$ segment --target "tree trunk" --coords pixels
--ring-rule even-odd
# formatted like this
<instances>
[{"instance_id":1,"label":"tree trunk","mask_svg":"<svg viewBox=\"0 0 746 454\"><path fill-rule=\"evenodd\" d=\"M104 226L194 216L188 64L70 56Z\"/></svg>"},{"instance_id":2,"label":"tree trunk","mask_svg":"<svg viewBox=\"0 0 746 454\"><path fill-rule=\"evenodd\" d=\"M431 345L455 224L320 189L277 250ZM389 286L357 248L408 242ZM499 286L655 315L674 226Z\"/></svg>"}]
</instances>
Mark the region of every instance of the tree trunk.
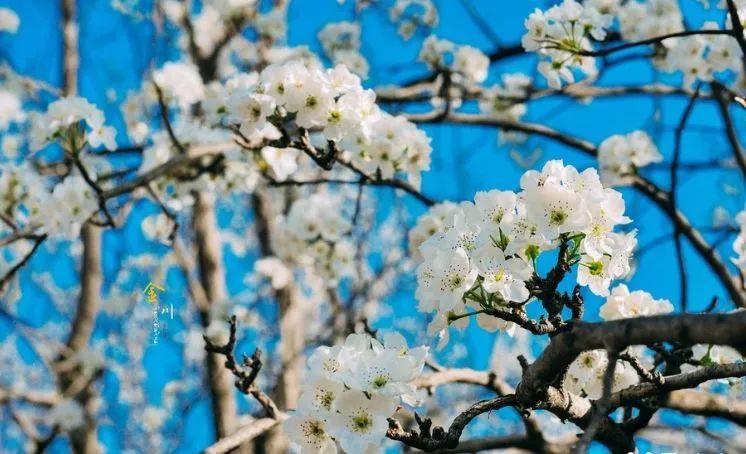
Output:
<instances>
[{"instance_id":1,"label":"tree trunk","mask_svg":"<svg viewBox=\"0 0 746 454\"><path fill-rule=\"evenodd\" d=\"M193 225L197 250L200 279L210 305L217 303L227 297L222 252L222 246L215 211L215 201L211 193L197 193L193 216ZM221 354L207 353L206 362L212 408L217 440L230 435L238 426L237 407L234 395L234 388L231 373L224 366L224 359ZM202 310L199 315L204 329L210 322L208 311ZM241 452L248 453L246 449L242 447Z\"/></svg>"},{"instance_id":2,"label":"tree trunk","mask_svg":"<svg viewBox=\"0 0 746 454\"><path fill-rule=\"evenodd\" d=\"M277 349L277 356L281 362L281 371L275 388L272 393L273 400L281 410L296 409L300 393L304 363L303 352L305 336L303 311L300 305L300 297L298 287L291 281L285 288L276 290L274 295L277 302L280 321L279 343ZM274 218L267 193L255 193L252 199L255 217L255 224L262 257L274 255L271 244L271 236ZM276 454L287 452L290 443L280 426L257 440L257 452Z\"/></svg>"},{"instance_id":3,"label":"tree trunk","mask_svg":"<svg viewBox=\"0 0 746 454\"><path fill-rule=\"evenodd\" d=\"M83 254L80 274L81 286L77 309L71 332L66 344L69 349L67 358L85 350L92 335L100 305L100 297L103 278L101 266L101 253L102 231L100 227L87 223L81 230L83 246ZM90 383L79 393L75 396L75 400L83 407L85 416L85 423L80 427L74 430L69 434L73 452L88 454L100 453L97 437L97 427L94 415L93 400L94 394L91 385L95 382L95 378L91 378ZM65 394L68 389L78 378L82 372L80 367L76 366L71 368L65 367L59 375L59 385L61 394ZM67 359L61 356L60 361Z\"/></svg>"},{"instance_id":4,"label":"tree trunk","mask_svg":"<svg viewBox=\"0 0 746 454\"><path fill-rule=\"evenodd\" d=\"M83 251L80 275L81 282L79 299L72 328L66 345L69 349L67 358L86 349L92 335L100 305L101 288L103 279L101 265L101 251L102 231L100 227L87 223L81 228L81 238L83 245ZM63 42L62 95L67 96L77 95L78 89L79 51L76 0L61 0L60 4L62 21L61 26ZM97 427L93 412L93 401L94 393L91 386L95 381L93 377L89 383L74 399L84 408L85 424L69 433L73 453L94 454L100 452L97 437ZM82 372L79 367L63 368L59 374L58 381L60 392L64 393ZM60 356L59 361L66 360Z\"/></svg>"}]
</instances>

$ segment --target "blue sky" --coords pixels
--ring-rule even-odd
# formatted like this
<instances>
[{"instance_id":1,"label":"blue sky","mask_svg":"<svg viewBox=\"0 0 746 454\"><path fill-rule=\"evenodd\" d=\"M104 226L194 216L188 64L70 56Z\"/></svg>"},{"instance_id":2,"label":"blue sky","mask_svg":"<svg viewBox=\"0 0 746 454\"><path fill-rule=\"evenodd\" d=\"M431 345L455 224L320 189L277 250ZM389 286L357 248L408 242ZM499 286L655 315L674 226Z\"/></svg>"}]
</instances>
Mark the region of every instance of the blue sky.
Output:
<instances>
[{"instance_id":1,"label":"blue sky","mask_svg":"<svg viewBox=\"0 0 746 454\"><path fill-rule=\"evenodd\" d=\"M127 144L116 102L109 102L107 92L113 90L121 101L129 90L137 88L152 56L158 63L178 58L174 52L153 44L153 28L146 22L137 22L111 9L108 0L79 0L81 57L80 93L106 111L107 118L119 127L118 143ZM433 141L433 169L423 178L423 192L437 199L470 200L475 191L495 188L516 190L522 170L509 156L509 148L497 146L496 130L484 127L425 126ZM656 103L639 95L621 98L599 99L587 105L556 98L531 103L525 120L540 122L596 143L613 134L651 128L651 118L656 111L666 129L654 137L662 153L669 159L673 145L673 130L685 106L685 99L668 98ZM57 0L0 0L0 6L13 8L22 19L18 34L0 36L0 57L19 72L58 86L61 62ZM658 298L668 298L677 305L680 287L671 239L660 237L671 229L659 210L632 191L624 191L629 213L639 231L640 245L650 246L629 286L633 289L645 289ZM428 72L424 65L415 62L421 38L403 43L383 12L371 8L362 14L363 50L373 69L366 84L371 87L395 83ZM713 208L721 203L733 213L743 207L743 186L735 175L717 170L682 174L679 198L689 219L697 226L709 226ZM352 5L339 6L336 0L293 0L289 12L289 45L305 44L319 50L316 34L325 23L353 18ZM473 0L473 4L503 44L517 43L523 31L523 20L533 9L549 2ZM436 31L439 36L490 51L495 44L478 30L461 1L439 0L440 23ZM689 288L690 311L705 308L714 296L720 296L722 310L728 309L727 295L693 250L685 243L687 270L692 277ZM729 151L722 135L695 128L684 136L683 161L699 161L728 156ZM178 452L194 452L209 443L212 435L205 422L209 415L205 402L198 404L185 419L184 436ZM165 379L179 372L180 365L165 347L147 352L145 365L151 373L146 390L155 400ZM143 241L134 222L121 231L107 233L106 271L119 268L121 244L138 251L154 247ZM607 85L653 82L657 77L647 64L631 63L615 67L598 84ZM483 369L487 365L491 335L478 330L468 330L463 340L470 354L460 364ZM575 150L541 139L531 138L529 145L542 148L541 161L559 158L583 168L595 164ZM50 315L38 307L50 304L36 295L26 295L19 312L34 325ZM508 72L533 72L533 57L520 57L493 66L491 81ZM689 122L698 126L717 125L719 118L712 103L698 103ZM52 259L57 279L69 286L76 275L70 271L70 262L58 256ZM118 450L112 426L102 429L101 436L112 450ZM646 175L664 187L668 186L668 172L654 170ZM694 2L686 2L693 26L704 17ZM588 319L595 319L600 298L588 295ZM251 263L238 261L229 273L238 277L250 269ZM41 270L53 253L35 258L29 266ZM739 192L735 197L723 194L723 184L734 185ZM231 292L240 292L241 278L229 279ZM67 452L63 442L55 442L51 452ZM410 293L395 297L404 304L413 299ZM0 335L11 328L4 319L0 323ZM107 382L107 394L113 397L116 384ZM730 254L730 241L721 247L722 255ZM150 10L149 0L140 0L142 11ZM736 124L743 124L744 113L736 112ZM129 416L123 409L118 424L124 424ZM676 77L665 76L659 80L676 83ZM179 287L179 279L172 278L169 283ZM170 288L168 292L179 293L184 289ZM413 201L412 210L422 209Z\"/></svg>"}]
</instances>

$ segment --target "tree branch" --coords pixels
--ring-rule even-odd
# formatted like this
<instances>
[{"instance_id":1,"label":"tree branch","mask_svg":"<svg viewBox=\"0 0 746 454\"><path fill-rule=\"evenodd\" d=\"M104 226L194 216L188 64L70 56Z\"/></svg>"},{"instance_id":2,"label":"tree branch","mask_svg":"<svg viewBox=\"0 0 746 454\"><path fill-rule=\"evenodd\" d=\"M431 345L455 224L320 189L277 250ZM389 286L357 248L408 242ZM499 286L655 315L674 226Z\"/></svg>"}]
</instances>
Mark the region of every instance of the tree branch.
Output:
<instances>
[{"instance_id":1,"label":"tree branch","mask_svg":"<svg viewBox=\"0 0 746 454\"><path fill-rule=\"evenodd\" d=\"M435 427L430 435L429 428L433 423L428 419L419 421L421 433L414 430L404 430L396 419L389 419L389 428L386 435L388 438L402 442L408 446L417 448L429 452L446 448L454 448L458 446L461 435L464 429L473 419L481 414L508 406L512 406L518 403L514 394L477 402L456 417L447 431L439 427ZM421 430L427 427L429 430Z\"/></svg>"}]
</instances>

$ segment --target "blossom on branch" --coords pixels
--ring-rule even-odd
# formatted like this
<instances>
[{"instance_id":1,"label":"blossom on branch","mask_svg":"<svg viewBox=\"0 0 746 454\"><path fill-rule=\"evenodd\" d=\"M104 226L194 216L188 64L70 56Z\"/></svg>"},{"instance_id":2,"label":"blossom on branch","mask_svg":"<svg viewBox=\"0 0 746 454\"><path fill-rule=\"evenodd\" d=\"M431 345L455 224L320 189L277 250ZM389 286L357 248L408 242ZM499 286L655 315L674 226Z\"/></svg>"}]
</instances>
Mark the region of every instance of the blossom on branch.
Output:
<instances>
[{"instance_id":1,"label":"blossom on branch","mask_svg":"<svg viewBox=\"0 0 746 454\"><path fill-rule=\"evenodd\" d=\"M285 423L285 429L293 441L301 446L303 452L337 452L335 441L348 453L375 452L383 441L388 427L388 420L401 404L418 405L419 399L415 386L411 382L421 375L428 352L426 347L409 348L403 336L395 332L388 332L384 337L382 343L366 334L351 334L342 345L331 347L318 347L309 358L307 364L308 379L304 383L298 409Z\"/></svg>"},{"instance_id":2,"label":"blossom on branch","mask_svg":"<svg viewBox=\"0 0 746 454\"><path fill-rule=\"evenodd\" d=\"M615 227L631 222L624 214L624 201L617 191L603 187L596 171L590 168L582 172L559 161L549 161L541 171L527 171L521 179L522 192L494 191L476 193L473 203L465 202L456 207L437 205L418 224L410 235L418 244L422 260L417 270L418 284L416 294L421 312L436 312L429 331L446 336L449 322L475 315L480 325L512 331L512 321L521 319L524 305L548 290L540 290L551 279L539 277L537 266L538 256L559 248L558 268L549 272L563 275L574 265L578 265L577 283L602 296L608 295L608 289L612 280L624 277L630 270L629 262L636 240L634 232L625 234L614 231ZM422 242L423 228L436 232ZM486 319L508 317L498 323L487 323ZM476 309L471 313L466 310L467 306Z\"/></svg>"},{"instance_id":3,"label":"blossom on branch","mask_svg":"<svg viewBox=\"0 0 746 454\"><path fill-rule=\"evenodd\" d=\"M592 57L582 56L583 52L592 50L590 39L603 40L606 36L606 31L610 26L613 19L610 15L601 13L592 6L582 5L574 0L565 0L559 5L554 6L545 12L537 9L526 19L525 24L527 31L522 40L523 47L528 51L535 51L540 55L539 72L547 78L549 85L553 88L560 88L563 80L568 83L573 83L575 79L572 71L577 69L591 77L596 74L595 61Z\"/></svg>"}]
</instances>

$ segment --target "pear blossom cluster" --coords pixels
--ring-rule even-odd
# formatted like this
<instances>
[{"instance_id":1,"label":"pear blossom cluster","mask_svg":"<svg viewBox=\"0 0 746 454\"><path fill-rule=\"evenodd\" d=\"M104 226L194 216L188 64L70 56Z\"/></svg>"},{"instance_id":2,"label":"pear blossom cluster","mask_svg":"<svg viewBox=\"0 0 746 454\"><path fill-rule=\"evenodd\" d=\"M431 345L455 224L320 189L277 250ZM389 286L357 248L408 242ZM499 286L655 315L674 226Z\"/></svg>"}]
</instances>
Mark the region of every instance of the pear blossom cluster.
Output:
<instances>
[{"instance_id":1,"label":"pear blossom cluster","mask_svg":"<svg viewBox=\"0 0 746 454\"><path fill-rule=\"evenodd\" d=\"M309 133L311 142L332 141L343 150L342 157L366 172L380 172L383 178L390 178L399 172L405 173L412 184L419 185L420 173L429 168L431 148L429 138L412 123L401 116L393 116L383 111L376 105L374 91L363 89L359 78L342 65L327 70L308 66L299 60L282 64L271 65L263 70L253 85L248 77L241 83L222 90L215 90L209 103L209 110L216 113L223 124L233 126L245 137L276 137L280 128L286 131L298 130L298 134Z\"/></svg>"},{"instance_id":2,"label":"pear blossom cluster","mask_svg":"<svg viewBox=\"0 0 746 454\"><path fill-rule=\"evenodd\" d=\"M278 220L278 233L272 237L274 249L281 260L288 264L296 264L324 278L326 285L335 287L342 278L354 276L354 263L356 248L347 236L351 229L351 224L343 215L342 202L339 198L325 193L316 193L307 197L296 200L292 205L287 215Z\"/></svg>"},{"instance_id":3,"label":"pear blossom cluster","mask_svg":"<svg viewBox=\"0 0 746 454\"><path fill-rule=\"evenodd\" d=\"M0 165L0 211L14 219L21 225L29 224L29 219L39 217L43 211L45 202L48 197L43 180L29 163L19 164L5 163Z\"/></svg>"},{"instance_id":4,"label":"pear blossom cluster","mask_svg":"<svg viewBox=\"0 0 746 454\"><path fill-rule=\"evenodd\" d=\"M37 227L43 232L65 238L71 238L77 235L82 225L99 207L94 191L81 176L73 173L57 184L49 192L47 182L28 164L19 165L8 163L0 165L0 208L4 214L12 215L14 220L20 225Z\"/></svg>"},{"instance_id":5,"label":"pear blossom cluster","mask_svg":"<svg viewBox=\"0 0 746 454\"><path fill-rule=\"evenodd\" d=\"M637 41L677 32L684 30L683 17L678 0L654 0L642 1L634 0L626 2L615 0L607 7L610 13L618 18L622 38L629 41Z\"/></svg>"},{"instance_id":6,"label":"pear blossom cluster","mask_svg":"<svg viewBox=\"0 0 746 454\"><path fill-rule=\"evenodd\" d=\"M397 0L389 9L389 18L397 27L398 34L405 40L409 40L419 31L424 29L426 32L438 25L438 13L433 0ZM360 11L377 3L367 0L352 0L357 10ZM337 0L340 5L345 4L347 0Z\"/></svg>"},{"instance_id":7,"label":"pear blossom cluster","mask_svg":"<svg viewBox=\"0 0 746 454\"><path fill-rule=\"evenodd\" d=\"M176 106L184 113L189 112L190 107L204 99L207 95L207 90L196 66L188 61L170 61L154 71L150 79L144 83L139 91L130 91L121 106L121 110L123 115L128 136L137 144L142 144L148 139L151 132L149 121L149 113L158 107L159 100L156 88L160 91L164 102L170 106Z\"/></svg>"},{"instance_id":8,"label":"pear blossom cluster","mask_svg":"<svg viewBox=\"0 0 746 454\"><path fill-rule=\"evenodd\" d=\"M431 29L437 26L439 18L437 10L432 0L397 0L389 11L390 20L398 25L398 32L401 37L406 40L410 39L418 29L422 28Z\"/></svg>"},{"instance_id":9,"label":"pear blossom cluster","mask_svg":"<svg viewBox=\"0 0 746 454\"><path fill-rule=\"evenodd\" d=\"M221 41L228 32L226 24L231 21L239 20L244 17L255 14L256 6L256 0L214 0L204 2L200 13L193 19L194 35L195 42L202 53L207 55L213 52L217 43ZM183 4L178 5L183 9Z\"/></svg>"},{"instance_id":10,"label":"pear blossom cluster","mask_svg":"<svg viewBox=\"0 0 746 454\"><path fill-rule=\"evenodd\" d=\"M742 69L740 56L740 49L737 42L733 37L724 35L698 35L689 37L676 39L664 58L662 62L656 62L661 69L670 72L682 71L684 86L691 86L698 81L711 81L716 75L725 71L732 71L740 75ZM703 27L706 30L716 30L721 28L716 22L706 22Z\"/></svg>"},{"instance_id":11,"label":"pear blossom cluster","mask_svg":"<svg viewBox=\"0 0 746 454\"><path fill-rule=\"evenodd\" d=\"M638 130L624 135L614 135L604 140L599 147L598 155L599 167L602 182L607 186L623 186L631 184L630 178L638 169L653 163L661 162L663 157L650 137L646 132Z\"/></svg>"},{"instance_id":12,"label":"pear blossom cluster","mask_svg":"<svg viewBox=\"0 0 746 454\"><path fill-rule=\"evenodd\" d=\"M509 302L527 304L533 297L527 284L537 277L537 259L540 254L566 244L568 265L578 265L577 282L599 296L608 296L611 281L626 276L630 271L630 258L637 241L635 232L625 233L614 232L615 227L631 222L624 214L625 204L619 192L602 186L598 173L592 167L580 172L572 166L565 166L560 160L548 161L541 171L527 171L521 179L521 193L495 190L477 193L473 202L463 202L456 208L438 205L415 229L411 236L418 242L424 233L441 228L418 246L422 260L417 269L417 297L420 311L437 313L430 326L431 334L440 333L442 346L447 340L447 327L451 322L466 317L468 306L476 309L477 322L489 329L513 330L512 323L504 322L484 313L493 308L509 310Z\"/></svg>"},{"instance_id":13,"label":"pear blossom cluster","mask_svg":"<svg viewBox=\"0 0 746 454\"><path fill-rule=\"evenodd\" d=\"M337 453L337 442L346 453L378 452L383 441L388 427L387 419L392 416L400 405L417 406L420 398L412 381L421 375L428 352L427 347L409 348L404 337L395 331L385 334L382 343L366 334L351 334L342 345L330 347L318 347L308 359L306 376L298 408L285 423L285 430L293 442L300 446L303 453Z\"/></svg>"},{"instance_id":14,"label":"pear blossom cluster","mask_svg":"<svg viewBox=\"0 0 746 454\"><path fill-rule=\"evenodd\" d=\"M38 221L44 225L46 231L71 238L77 236L84 222L94 214L98 208L98 202L94 191L80 175L70 175L54 187L50 197L45 200L41 211L38 216Z\"/></svg>"},{"instance_id":15,"label":"pear blossom cluster","mask_svg":"<svg viewBox=\"0 0 746 454\"><path fill-rule=\"evenodd\" d=\"M376 105L374 91L363 89L359 78L344 65L338 65L331 69L324 69L317 63L295 59L288 62L269 65L260 73L239 73L224 82L213 82L205 86L195 66L187 62L169 62L153 74L153 84L145 84L140 92L130 93L122 108L129 136L140 144L150 136L147 111L155 106L158 100L155 86L160 89L165 101L179 107L182 113L179 120L199 130L201 134L193 134L188 127L173 126L180 141L194 144L205 143L198 136L205 133L211 138L221 136L231 143L226 127L234 129L250 144L279 140L286 135L290 138L300 137L305 147L313 145L322 150L330 146L330 140L341 152L337 155L363 171L391 178L398 173L405 174L413 185L419 186L421 172L429 169L431 149L428 136L404 117L389 115ZM288 178L297 168L297 157L303 153L293 144L289 147L258 147L261 151L257 158L261 169L264 165L278 181ZM172 154L163 133L160 139L154 135L151 150L160 149L163 156ZM204 123L192 119L191 107L198 103L204 115ZM153 167L144 162L143 170ZM243 156L246 162L254 160ZM196 141L188 139L195 135Z\"/></svg>"},{"instance_id":16,"label":"pear blossom cluster","mask_svg":"<svg viewBox=\"0 0 746 454\"><path fill-rule=\"evenodd\" d=\"M361 29L358 23L346 21L328 23L317 35L321 43L325 53L330 59L334 65L340 64L346 66L352 72L363 78L368 76L369 66L367 61L360 51L361 45L360 37Z\"/></svg>"},{"instance_id":17,"label":"pear blossom cluster","mask_svg":"<svg viewBox=\"0 0 746 454\"><path fill-rule=\"evenodd\" d=\"M143 84L139 91L130 91L121 106L121 110L123 115L128 136L137 144L142 144L148 139L151 132L149 113L158 107L159 100L156 88L160 91L164 102L170 106L177 106L182 113L188 113L190 108L195 104L203 100L207 95L208 89L204 84L197 68L194 64L188 61L170 61L154 71L150 79Z\"/></svg>"},{"instance_id":18,"label":"pear blossom cluster","mask_svg":"<svg viewBox=\"0 0 746 454\"><path fill-rule=\"evenodd\" d=\"M520 100L527 99L532 82L531 78L521 73L509 73L502 75L500 84L496 84L484 90L479 100L479 107L482 112L492 115L500 119L514 121L520 120L525 114L527 110L527 105Z\"/></svg>"},{"instance_id":19,"label":"pear blossom cluster","mask_svg":"<svg viewBox=\"0 0 746 454\"><path fill-rule=\"evenodd\" d=\"M572 84L575 80L574 69L592 77L596 75L595 58L581 55L581 53L594 50L590 39L604 40L613 20L611 15L602 13L592 6L581 4L574 0L565 0L560 4L552 7L545 12L537 9L523 22L528 32L522 37L522 45L528 51L536 51L540 58L538 70L547 80L550 86L559 89L564 81Z\"/></svg>"},{"instance_id":20,"label":"pear blossom cluster","mask_svg":"<svg viewBox=\"0 0 746 454\"><path fill-rule=\"evenodd\" d=\"M32 150L40 150L48 144L59 139L61 146L69 152L76 153L82 150L86 143L93 148L105 147L110 150L116 149L115 132L113 127L105 125L105 118L103 112L84 98L74 96L59 99L49 104L46 112L42 114L35 114L32 118L32 126L30 136L30 145Z\"/></svg>"},{"instance_id":21,"label":"pear blossom cluster","mask_svg":"<svg viewBox=\"0 0 746 454\"><path fill-rule=\"evenodd\" d=\"M683 84L688 87L699 81L711 81L716 74L729 70L741 73L740 51L737 42L731 35L695 35L667 39L661 41L659 51L653 59L654 64L661 70L672 73L679 72L683 73ZM620 33L623 39L632 42L657 37L682 31L686 29L678 0L656 0L646 1L594 0L584 3L588 7L592 7L618 19ZM716 30L721 28L716 22L708 21L702 25L702 30ZM718 6L724 8L725 4Z\"/></svg>"},{"instance_id":22,"label":"pear blossom cluster","mask_svg":"<svg viewBox=\"0 0 746 454\"><path fill-rule=\"evenodd\" d=\"M681 72L683 76L683 86L692 86L698 81L711 81L717 73L721 73L728 70L740 73L742 68L740 57L740 49L737 42L732 36L722 35L696 35L684 37L666 39L662 43L666 50L662 57L652 61L662 70L669 72ZM715 22L704 22L702 30L716 30L722 28Z\"/></svg>"},{"instance_id":23,"label":"pear blossom cluster","mask_svg":"<svg viewBox=\"0 0 746 454\"><path fill-rule=\"evenodd\" d=\"M600 307L599 312L602 319L607 320L613 320L645 316L663 315L673 312L674 308L671 302L666 299L655 299L647 292L639 290L630 292L628 288L625 284L619 284L612 290L605 303Z\"/></svg>"},{"instance_id":24,"label":"pear blossom cluster","mask_svg":"<svg viewBox=\"0 0 746 454\"><path fill-rule=\"evenodd\" d=\"M167 102L173 101L185 110L191 105L201 100L204 95L204 86L198 70L194 64L187 62L176 61L167 63L153 73L152 77L153 83L163 91L163 96Z\"/></svg>"},{"instance_id":25,"label":"pear blossom cluster","mask_svg":"<svg viewBox=\"0 0 746 454\"><path fill-rule=\"evenodd\" d=\"M569 367L563 383L566 390L579 395L585 394L591 399L598 399L602 397L604 386L604 378L609 362L607 350L600 349L582 352ZM615 365L611 392L617 392L639 383L639 376L632 366L622 361L617 361Z\"/></svg>"},{"instance_id":26,"label":"pear blossom cluster","mask_svg":"<svg viewBox=\"0 0 746 454\"><path fill-rule=\"evenodd\" d=\"M193 172L188 169L159 178L152 183L152 189L174 210L178 211L192 201L191 192L196 191L208 191L223 194L234 193L248 193L253 191L260 177L257 166L237 145L231 143L232 134L228 131L213 128L185 119L179 119L172 125L174 132L183 147L222 147L223 157L219 175L215 172ZM142 174L152 170L176 157L180 152L173 143L167 131L158 131L152 135L152 143L143 149L141 165L138 172ZM208 166L215 157L204 156L202 164Z\"/></svg>"},{"instance_id":27,"label":"pear blossom cluster","mask_svg":"<svg viewBox=\"0 0 746 454\"><path fill-rule=\"evenodd\" d=\"M421 260L420 247L426 240L435 234L443 230L451 219L453 215L458 209L458 205L452 202L446 201L435 204L429 208L427 212L418 218L416 224L408 233L409 251L411 256L416 260Z\"/></svg>"},{"instance_id":28,"label":"pear blossom cluster","mask_svg":"<svg viewBox=\"0 0 746 454\"><path fill-rule=\"evenodd\" d=\"M490 60L481 50L469 45L458 45L446 39L439 39L434 35L430 35L424 41L418 59L426 63L430 69L438 71L448 70L468 83L481 83L487 78Z\"/></svg>"},{"instance_id":29,"label":"pear blossom cluster","mask_svg":"<svg viewBox=\"0 0 746 454\"><path fill-rule=\"evenodd\" d=\"M638 290L630 292L627 286L619 283L613 290L599 310L601 318L605 320L610 320L667 314L673 312L673 306L670 301L663 299L655 299L647 292ZM599 399L603 392L604 377L609 363L608 354L605 349L582 352L569 367L565 377L564 386L568 391L578 394L584 393L592 399ZM616 392L638 383L639 377L636 371L628 362L618 361L615 366L611 392ZM648 369L652 366L644 355L644 349L636 347L630 347L625 351Z\"/></svg>"},{"instance_id":30,"label":"pear blossom cluster","mask_svg":"<svg viewBox=\"0 0 746 454\"><path fill-rule=\"evenodd\" d=\"M144 218L141 224L141 229L145 238L152 241L156 241L165 244L169 244L169 239L174 227L173 221L164 213L158 213Z\"/></svg>"},{"instance_id":31,"label":"pear blossom cluster","mask_svg":"<svg viewBox=\"0 0 746 454\"><path fill-rule=\"evenodd\" d=\"M697 344L691 347L692 353L690 360L680 366L682 373L690 373L702 368L707 368L712 366L742 363L746 360L736 349L729 346L721 345ZM726 385L725 389L731 396L739 398L743 397L744 387L744 382L743 378L724 378L704 383L700 386L706 390L719 386L718 393L723 391L722 385Z\"/></svg>"}]
</instances>

